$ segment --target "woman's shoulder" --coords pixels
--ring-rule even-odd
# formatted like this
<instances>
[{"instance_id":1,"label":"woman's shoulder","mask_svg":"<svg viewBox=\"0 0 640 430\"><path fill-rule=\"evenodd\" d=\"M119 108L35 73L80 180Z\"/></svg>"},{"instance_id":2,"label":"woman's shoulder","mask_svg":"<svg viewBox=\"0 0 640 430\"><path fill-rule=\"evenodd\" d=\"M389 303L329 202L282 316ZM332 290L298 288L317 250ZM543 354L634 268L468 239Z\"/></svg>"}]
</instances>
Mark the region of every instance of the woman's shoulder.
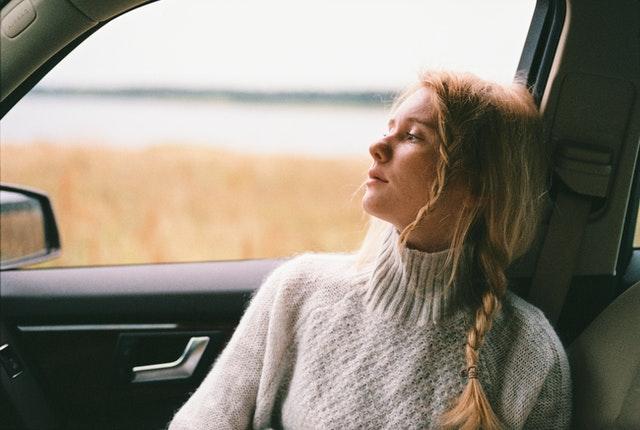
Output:
<instances>
[{"instance_id":1,"label":"woman's shoulder","mask_svg":"<svg viewBox=\"0 0 640 430\"><path fill-rule=\"evenodd\" d=\"M271 273L270 277L276 277L280 282L291 283L314 283L323 280L329 280L353 272L355 259L354 254L340 253L306 253L293 256L286 260Z\"/></svg>"},{"instance_id":2,"label":"woman's shoulder","mask_svg":"<svg viewBox=\"0 0 640 430\"><path fill-rule=\"evenodd\" d=\"M359 282L362 275L355 267L355 258L354 254L324 253L304 253L292 257L276 268L268 277L263 287L267 286L278 291L278 295L289 301L306 301L325 296L339 296L338 290L347 290Z\"/></svg>"},{"instance_id":3,"label":"woman's shoulder","mask_svg":"<svg viewBox=\"0 0 640 430\"><path fill-rule=\"evenodd\" d=\"M355 260L355 255L352 253L324 253L306 252L290 256L278 269L283 270L292 270L297 273L312 272L322 269L337 267L347 267L352 266Z\"/></svg>"},{"instance_id":4,"label":"woman's shoulder","mask_svg":"<svg viewBox=\"0 0 640 430\"><path fill-rule=\"evenodd\" d=\"M502 312L497 321L495 335L489 332L493 342L500 344L497 363L502 372L501 381L503 393L507 393L503 400L508 409L520 405L526 405L530 413L525 428L539 428L538 423L545 422L545 428L566 428L571 410L571 379L569 365L564 347L553 327L541 310L527 302L510 291L504 299ZM556 423L549 427L550 422Z\"/></svg>"},{"instance_id":5,"label":"woman's shoulder","mask_svg":"<svg viewBox=\"0 0 640 430\"><path fill-rule=\"evenodd\" d=\"M269 297L271 310L287 320L290 327L300 324L310 312L317 308L335 304L356 284L354 265L354 256L349 254L324 254L306 253L292 257L276 268L267 278L256 294Z\"/></svg>"},{"instance_id":6,"label":"woman's shoulder","mask_svg":"<svg viewBox=\"0 0 640 430\"><path fill-rule=\"evenodd\" d=\"M511 324L515 323L520 327L524 335L530 334L532 336L538 337L542 335L549 338L559 339L553 327L541 310L512 292L507 292L503 302L504 313L504 317L509 319Z\"/></svg>"},{"instance_id":7,"label":"woman's shoulder","mask_svg":"<svg viewBox=\"0 0 640 430\"><path fill-rule=\"evenodd\" d=\"M503 309L497 322L498 328L496 341L507 343L513 354L535 364L535 367L542 371L549 371L553 368L560 369L562 373L568 372L568 362L564 347L553 327L541 310L529 303L512 292L508 292L503 302Z\"/></svg>"}]
</instances>

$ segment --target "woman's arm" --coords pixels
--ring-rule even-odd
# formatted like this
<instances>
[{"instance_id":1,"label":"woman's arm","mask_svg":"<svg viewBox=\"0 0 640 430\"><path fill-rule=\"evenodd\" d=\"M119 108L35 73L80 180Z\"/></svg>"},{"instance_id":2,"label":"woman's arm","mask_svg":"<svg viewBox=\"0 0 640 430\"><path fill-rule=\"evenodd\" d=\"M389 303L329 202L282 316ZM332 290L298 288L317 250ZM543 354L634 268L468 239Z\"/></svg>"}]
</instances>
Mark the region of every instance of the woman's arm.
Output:
<instances>
[{"instance_id":1,"label":"woman's arm","mask_svg":"<svg viewBox=\"0 0 640 430\"><path fill-rule=\"evenodd\" d=\"M507 429L556 429L560 430L569 428L571 416L571 378L569 364L563 345L549 322L542 312L512 293L508 293L504 308L505 316L496 325L496 333L490 333L492 343L496 351L496 361L493 365L496 373L495 383L499 388L498 409Z\"/></svg>"},{"instance_id":2,"label":"woman's arm","mask_svg":"<svg viewBox=\"0 0 640 430\"><path fill-rule=\"evenodd\" d=\"M216 361L212 369L200 386L174 417L169 426L169 430L226 429L245 429L250 427L256 406L256 400L262 373L271 315L274 302L282 276L282 270L277 269L265 282L256 293L229 342Z\"/></svg>"},{"instance_id":3,"label":"woman's arm","mask_svg":"<svg viewBox=\"0 0 640 430\"><path fill-rule=\"evenodd\" d=\"M570 371L566 355L560 344L557 353L556 359L545 379L544 384L537 398L534 406L526 421L524 428L534 430L541 430L548 429L552 430L569 428L571 413L571 400L572 400Z\"/></svg>"}]
</instances>

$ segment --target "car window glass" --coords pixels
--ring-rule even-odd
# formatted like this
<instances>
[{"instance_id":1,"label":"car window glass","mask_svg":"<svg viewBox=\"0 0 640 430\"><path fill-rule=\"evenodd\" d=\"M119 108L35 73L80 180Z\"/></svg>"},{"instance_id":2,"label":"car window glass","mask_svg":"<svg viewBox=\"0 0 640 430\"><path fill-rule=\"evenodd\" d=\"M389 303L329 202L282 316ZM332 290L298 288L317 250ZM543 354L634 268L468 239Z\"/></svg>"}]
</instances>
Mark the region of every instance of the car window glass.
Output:
<instances>
[{"instance_id":1,"label":"car window glass","mask_svg":"<svg viewBox=\"0 0 640 430\"><path fill-rule=\"evenodd\" d=\"M61 232L62 257L48 265L59 266L170 262L282 257L304 251L351 251L359 245L367 226L360 204L361 188L369 164L368 145L383 133L392 96L415 79L421 68L448 68L471 71L483 77L507 83L513 79L534 7L534 1L422 2L413 0L243 1L222 3L205 1L162 0L132 11L106 25L78 47L2 120L0 180L40 188L51 197Z\"/></svg>"}]
</instances>

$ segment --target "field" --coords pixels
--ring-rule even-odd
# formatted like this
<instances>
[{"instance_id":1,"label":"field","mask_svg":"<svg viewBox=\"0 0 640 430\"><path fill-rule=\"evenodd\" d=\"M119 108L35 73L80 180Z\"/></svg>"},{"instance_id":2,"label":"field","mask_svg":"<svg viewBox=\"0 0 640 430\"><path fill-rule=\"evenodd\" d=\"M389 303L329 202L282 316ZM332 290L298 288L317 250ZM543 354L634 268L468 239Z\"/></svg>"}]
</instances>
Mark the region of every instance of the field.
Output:
<instances>
[{"instance_id":1,"label":"field","mask_svg":"<svg viewBox=\"0 0 640 430\"><path fill-rule=\"evenodd\" d=\"M305 251L348 251L356 248L364 235L366 219L361 209L361 184L365 179L368 162L367 157L352 159L325 159L288 155L260 155L236 153L209 147L180 144L166 144L139 149L112 148L95 145L61 145L50 142L12 144L3 142L0 148L0 181L27 185L45 191L52 200L60 230L63 252L61 257L48 265L68 266L245 259L286 256Z\"/></svg>"},{"instance_id":2,"label":"field","mask_svg":"<svg viewBox=\"0 0 640 430\"><path fill-rule=\"evenodd\" d=\"M37 142L30 144L1 144L0 149L0 181L30 186L45 191L52 200L60 231L63 251L61 257L45 266L73 266L222 260L282 257L306 251L348 251L356 249L364 235L366 223L360 204L361 188L369 161L365 158L349 159L325 159L285 155L260 155L236 153L209 147L180 144L165 144L142 149L109 148L96 145L60 145L49 142ZM636 228L634 246L640 246L640 236Z\"/></svg>"}]
</instances>

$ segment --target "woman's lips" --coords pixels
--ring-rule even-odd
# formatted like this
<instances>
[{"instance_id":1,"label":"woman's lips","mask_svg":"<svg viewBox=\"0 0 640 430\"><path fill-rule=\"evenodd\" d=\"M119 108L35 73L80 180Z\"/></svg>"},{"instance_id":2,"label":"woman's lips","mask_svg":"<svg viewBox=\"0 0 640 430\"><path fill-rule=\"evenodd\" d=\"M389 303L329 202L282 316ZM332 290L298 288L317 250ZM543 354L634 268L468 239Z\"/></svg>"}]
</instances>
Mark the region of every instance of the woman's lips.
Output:
<instances>
[{"instance_id":1,"label":"woman's lips","mask_svg":"<svg viewBox=\"0 0 640 430\"><path fill-rule=\"evenodd\" d=\"M370 178L366 181L366 185L368 186L372 186L377 184L381 184L384 183L380 180L376 178Z\"/></svg>"},{"instance_id":2,"label":"woman's lips","mask_svg":"<svg viewBox=\"0 0 640 430\"><path fill-rule=\"evenodd\" d=\"M368 184L383 183L387 183L388 181L379 173L375 171L370 170L368 173L369 178L366 183Z\"/></svg>"}]
</instances>

